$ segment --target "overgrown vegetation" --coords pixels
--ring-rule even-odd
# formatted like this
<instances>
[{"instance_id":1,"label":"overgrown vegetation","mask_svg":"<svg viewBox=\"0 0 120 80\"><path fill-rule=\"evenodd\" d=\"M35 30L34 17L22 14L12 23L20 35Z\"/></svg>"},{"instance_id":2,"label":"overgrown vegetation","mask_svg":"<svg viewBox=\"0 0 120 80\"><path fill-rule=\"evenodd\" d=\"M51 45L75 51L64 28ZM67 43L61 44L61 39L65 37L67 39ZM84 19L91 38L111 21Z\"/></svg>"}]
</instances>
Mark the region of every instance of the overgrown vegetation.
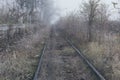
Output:
<instances>
[{"instance_id":1,"label":"overgrown vegetation","mask_svg":"<svg viewBox=\"0 0 120 80\"><path fill-rule=\"evenodd\" d=\"M51 10L47 10L51 8L52 8L51 2L49 0L43 1L45 0L13 0L7 1L9 0L2 0L4 1L0 1L1 6L0 9L0 80L30 80L32 79L38 64L40 52L46 39L48 38L49 34L48 35L49 31L50 22L46 21L51 19L51 16L48 15L52 15ZM47 18L46 20L46 16L48 16Z\"/></svg>"},{"instance_id":2,"label":"overgrown vegetation","mask_svg":"<svg viewBox=\"0 0 120 80\"><path fill-rule=\"evenodd\" d=\"M65 17L62 17L56 24L58 28L58 24L59 26L59 30L64 32L61 33L68 35L67 36L69 35L68 39L69 38L81 49L84 54L95 66L105 77L108 80L118 80L120 79L119 74L120 76L120 63L119 65L120 59L120 31L119 33L120 28L119 25L120 27L119 21L113 21L109 19L110 14L106 13L108 12L108 7L107 5L100 2L100 0L88 0L88 2L84 2L83 5L83 7L80 7L80 11L76 12L78 13L73 13Z\"/></svg>"},{"instance_id":3,"label":"overgrown vegetation","mask_svg":"<svg viewBox=\"0 0 120 80\"><path fill-rule=\"evenodd\" d=\"M45 40L45 38L47 38L48 33L45 32L49 32L47 28L44 28L40 30L40 32L35 33L37 34L30 35L25 38L21 39L17 44L12 47L10 47L10 51L5 51L0 53L0 72L1 72L0 76L0 80L31 80L37 67L37 64L39 60L39 55ZM42 35L39 35L40 34Z\"/></svg>"},{"instance_id":4,"label":"overgrown vegetation","mask_svg":"<svg viewBox=\"0 0 120 80\"><path fill-rule=\"evenodd\" d=\"M52 21L55 11L53 7L52 0L1 0L0 5L1 3L0 10L0 80L31 80L34 73L39 56L39 53L41 49L46 38L48 37L50 28L50 24ZM100 0L84 0L80 7L80 8L76 13L72 13L64 17L62 17L56 22L55 27L56 25L64 36L66 35L69 38L82 50L84 54L95 66L105 77L108 80L120 80L120 27L120 20L111 20L110 18L111 14L109 12L109 6ZM114 8L120 12L120 10L117 6L118 3L113 3ZM72 50L66 49L65 50L66 52L70 51Z\"/></svg>"}]
</instances>

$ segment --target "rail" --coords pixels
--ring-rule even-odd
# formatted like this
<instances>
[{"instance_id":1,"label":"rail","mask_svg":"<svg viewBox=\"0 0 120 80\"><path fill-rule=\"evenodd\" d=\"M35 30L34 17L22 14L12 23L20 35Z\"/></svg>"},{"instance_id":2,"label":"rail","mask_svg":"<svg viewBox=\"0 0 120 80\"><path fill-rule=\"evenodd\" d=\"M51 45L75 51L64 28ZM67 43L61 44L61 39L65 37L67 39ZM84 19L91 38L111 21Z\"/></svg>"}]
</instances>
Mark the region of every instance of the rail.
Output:
<instances>
[{"instance_id":1,"label":"rail","mask_svg":"<svg viewBox=\"0 0 120 80\"><path fill-rule=\"evenodd\" d=\"M41 53L39 59L40 57L37 69L34 75L33 80L38 80L38 75L39 75L42 63L42 59L43 55L45 52L47 45L48 42L46 40L46 44L45 42Z\"/></svg>"},{"instance_id":2,"label":"rail","mask_svg":"<svg viewBox=\"0 0 120 80\"><path fill-rule=\"evenodd\" d=\"M100 80L106 80L101 74L93 65L91 62L90 64L90 62L83 54L77 47L75 47L73 43L68 39L65 40L70 44L68 45L72 45L71 46L80 56L87 64L98 77Z\"/></svg>"}]
</instances>

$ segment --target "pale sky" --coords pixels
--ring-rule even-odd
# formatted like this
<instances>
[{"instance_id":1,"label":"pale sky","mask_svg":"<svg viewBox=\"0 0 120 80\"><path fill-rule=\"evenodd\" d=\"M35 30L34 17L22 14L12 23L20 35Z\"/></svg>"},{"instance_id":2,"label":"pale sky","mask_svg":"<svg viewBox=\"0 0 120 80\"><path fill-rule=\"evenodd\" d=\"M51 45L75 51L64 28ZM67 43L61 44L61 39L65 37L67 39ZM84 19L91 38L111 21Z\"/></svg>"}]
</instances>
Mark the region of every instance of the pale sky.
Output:
<instances>
[{"instance_id":1,"label":"pale sky","mask_svg":"<svg viewBox=\"0 0 120 80\"><path fill-rule=\"evenodd\" d=\"M55 6L56 7L58 8L61 14L61 15L65 15L67 13L75 10L78 9L79 6L81 2L81 0L54 0Z\"/></svg>"},{"instance_id":2,"label":"pale sky","mask_svg":"<svg viewBox=\"0 0 120 80\"><path fill-rule=\"evenodd\" d=\"M61 16L62 14L62 16L74 11L78 9L80 5L83 0L54 0L55 4L55 8L56 6L59 10ZM109 13L113 14L111 16L112 19L116 20L118 17L117 11L118 10L114 9L112 2L117 2L120 0L102 0L102 2L107 3L105 4L109 5ZM120 5L118 6L119 8L120 6Z\"/></svg>"},{"instance_id":3,"label":"pale sky","mask_svg":"<svg viewBox=\"0 0 120 80\"><path fill-rule=\"evenodd\" d=\"M86 0L52 0L54 1L54 5L56 9L59 14L58 16L63 16L70 13L70 12L74 12L74 11L78 10L79 6L80 6L82 1L88 1ZM113 4L112 6L112 2L119 2L119 5L116 7L119 7L120 9L120 1L118 0L102 0L102 2L107 3L105 4L109 5L109 13L111 14L111 18L114 20L116 20L118 17L118 13L117 15L118 10L114 9ZM0 0L0 3L5 1L9 2L7 3L9 4L13 3L11 2L15 0Z\"/></svg>"}]
</instances>

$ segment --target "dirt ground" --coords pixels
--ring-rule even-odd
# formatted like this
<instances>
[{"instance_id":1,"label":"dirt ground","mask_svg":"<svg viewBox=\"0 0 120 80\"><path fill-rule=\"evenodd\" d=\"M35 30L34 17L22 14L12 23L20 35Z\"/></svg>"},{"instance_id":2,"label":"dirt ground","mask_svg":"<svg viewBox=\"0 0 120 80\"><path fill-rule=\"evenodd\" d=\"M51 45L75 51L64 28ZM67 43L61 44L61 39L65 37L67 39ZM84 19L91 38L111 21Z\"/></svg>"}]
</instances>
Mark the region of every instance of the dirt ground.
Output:
<instances>
[{"instance_id":1,"label":"dirt ground","mask_svg":"<svg viewBox=\"0 0 120 80\"><path fill-rule=\"evenodd\" d=\"M38 80L98 80L95 75L91 72L86 64L85 65L82 59L80 59L80 58L76 52L69 46L65 40L61 37L60 36L57 32L54 32L52 36L50 37L45 54L43 55L42 62L42 66L40 71L39 78Z\"/></svg>"}]
</instances>

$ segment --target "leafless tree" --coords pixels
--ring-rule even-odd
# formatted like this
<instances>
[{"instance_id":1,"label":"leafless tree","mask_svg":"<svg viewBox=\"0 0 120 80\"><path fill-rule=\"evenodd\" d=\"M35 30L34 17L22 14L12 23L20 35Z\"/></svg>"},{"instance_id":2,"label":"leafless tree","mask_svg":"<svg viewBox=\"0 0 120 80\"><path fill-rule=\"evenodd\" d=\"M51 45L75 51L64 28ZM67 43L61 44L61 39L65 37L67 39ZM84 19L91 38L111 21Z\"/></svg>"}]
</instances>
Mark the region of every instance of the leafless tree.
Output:
<instances>
[{"instance_id":1,"label":"leafless tree","mask_svg":"<svg viewBox=\"0 0 120 80\"><path fill-rule=\"evenodd\" d=\"M97 14L97 10L99 5L100 0L89 0L88 2L84 2L82 7L82 11L81 11L84 15L86 19L88 22L88 41L91 41L92 39L92 32L91 34L92 30L92 27L95 20Z\"/></svg>"},{"instance_id":2,"label":"leafless tree","mask_svg":"<svg viewBox=\"0 0 120 80\"><path fill-rule=\"evenodd\" d=\"M98 12L99 16L98 14L96 18L98 20L98 24L99 22L101 26L104 26L106 22L107 22L110 15L108 12L108 6L105 4L100 4L99 9L98 7Z\"/></svg>"},{"instance_id":3,"label":"leafless tree","mask_svg":"<svg viewBox=\"0 0 120 80\"><path fill-rule=\"evenodd\" d=\"M55 9L54 9L52 0L40 0L40 4L41 12L41 18L46 22L44 23L49 23L49 22L52 18L55 12Z\"/></svg>"},{"instance_id":4,"label":"leafless tree","mask_svg":"<svg viewBox=\"0 0 120 80\"><path fill-rule=\"evenodd\" d=\"M37 0L16 0L17 5L18 3L18 8L16 9L20 9L23 15L25 12L26 14L27 22L28 20L31 24L32 20L32 16L34 12L34 11L36 8L36 6Z\"/></svg>"},{"instance_id":5,"label":"leafless tree","mask_svg":"<svg viewBox=\"0 0 120 80\"><path fill-rule=\"evenodd\" d=\"M39 12L39 14L41 14L36 16L40 18L43 20L48 23L50 20L52 16L54 11L53 10L52 0L16 0L16 1L18 4L20 9L22 9L22 11L25 11L27 15L27 17L30 23L31 23L32 20L35 13L35 12Z\"/></svg>"}]
</instances>

